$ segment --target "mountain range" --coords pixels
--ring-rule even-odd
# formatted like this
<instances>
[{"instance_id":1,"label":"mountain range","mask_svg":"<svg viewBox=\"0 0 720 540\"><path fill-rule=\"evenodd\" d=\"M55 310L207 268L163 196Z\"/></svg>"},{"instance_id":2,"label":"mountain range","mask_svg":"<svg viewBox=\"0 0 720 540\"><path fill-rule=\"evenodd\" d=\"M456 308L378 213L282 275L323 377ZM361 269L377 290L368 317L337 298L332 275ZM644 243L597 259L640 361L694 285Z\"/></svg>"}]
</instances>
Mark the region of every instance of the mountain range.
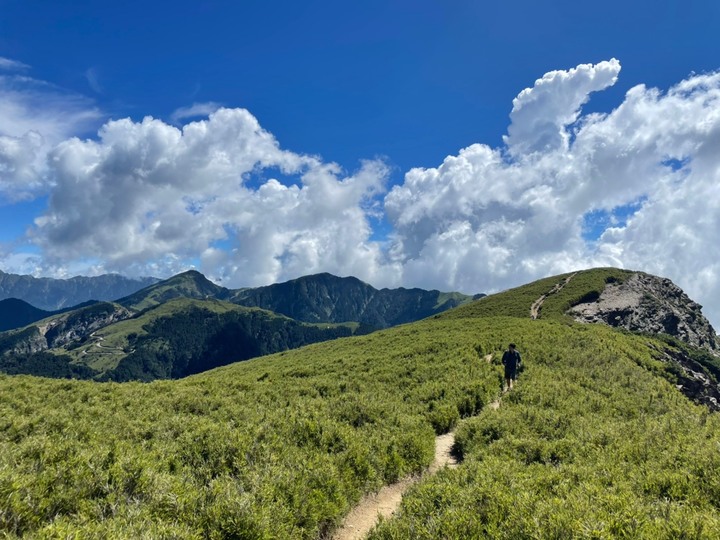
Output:
<instances>
[{"instance_id":1,"label":"mountain range","mask_svg":"<svg viewBox=\"0 0 720 540\"><path fill-rule=\"evenodd\" d=\"M123 381L181 377L225 364L324 340L364 333L421 319L471 301L471 296L418 289L376 289L353 277L341 278L327 274L319 274L265 287L233 290L216 285L196 271L188 271L150 285L112 302L89 302L70 310L48 313L15 299L0 302L0 317L7 331L0 334L0 368L6 372Z\"/></svg>"},{"instance_id":2,"label":"mountain range","mask_svg":"<svg viewBox=\"0 0 720 540\"><path fill-rule=\"evenodd\" d=\"M118 274L108 274L92 277L78 276L67 279L44 278L38 278L28 275L13 274L0 271L0 300L13 298L22 300L37 308L49 311L54 311L74 306L92 300L112 300L125 296L159 281L156 277L146 277L135 279L122 276Z\"/></svg>"},{"instance_id":3,"label":"mountain range","mask_svg":"<svg viewBox=\"0 0 720 540\"><path fill-rule=\"evenodd\" d=\"M525 298L531 307L527 315L537 319L562 297L563 305L552 308L579 322L605 324L636 332L659 335L690 345L704 354L677 356L671 359L684 379L697 381L695 392L709 402L720 397L714 382L720 374L712 357L720 351L717 334L701 312L701 307L669 280L639 272L612 269L555 276L503 293L484 297L415 289L377 289L353 277L342 278L324 273L263 287L233 290L217 285L194 269L154 283L114 301L88 301L76 307L48 313L17 299L0 300L0 322L6 330L0 333L0 372L119 381L179 378L227 364L318 342L363 334L449 312L460 313L467 309L492 309L498 302L509 315L513 310L506 297ZM536 299L531 298L546 281L556 285ZM37 283L43 291L53 282L45 280ZM606 281L595 283L591 276L605 275ZM25 290L29 296L39 294L30 287ZM116 281L127 288L130 282ZM59 291L61 283L52 286Z\"/></svg>"}]
</instances>

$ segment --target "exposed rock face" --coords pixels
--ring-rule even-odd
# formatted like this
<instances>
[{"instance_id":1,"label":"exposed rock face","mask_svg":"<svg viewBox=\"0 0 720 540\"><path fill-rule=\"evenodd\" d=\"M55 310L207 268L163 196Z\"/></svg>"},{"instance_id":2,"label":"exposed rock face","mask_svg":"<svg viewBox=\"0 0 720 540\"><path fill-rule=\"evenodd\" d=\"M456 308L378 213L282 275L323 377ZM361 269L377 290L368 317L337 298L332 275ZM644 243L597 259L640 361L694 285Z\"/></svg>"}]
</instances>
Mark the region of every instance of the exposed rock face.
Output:
<instances>
[{"instance_id":1,"label":"exposed rock face","mask_svg":"<svg viewBox=\"0 0 720 540\"><path fill-rule=\"evenodd\" d=\"M131 317L132 313L123 307L110 303L98 303L82 309L70 312L67 316L54 319L47 325L39 328L44 336L48 346L52 348L60 347L70 342L84 338L99 329L114 323Z\"/></svg>"},{"instance_id":2,"label":"exposed rock face","mask_svg":"<svg viewBox=\"0 0 720 540\"><path fill-rule=\"evenodd\" d=\"M720 356L720 341L715 331L701 312L701 306L693 301L678 287L670 280L639 272L634 274L622 283L609 283L594 302L581 303L571 308L569 312L578 322L603 323L616 327L622 327L631 331L658 334L669 334L693 346L703 348Z\"/></svg>"},{"instance_id":3,"label":"exposed rock face","mask_svg":"<svg viewBox=\"0 0 720 540\"><path fill-rule=\"evenodd\" d=\"M28 355L43 351L48 349L48 345L46 340L37 327L31 327L21 331L9 332L0 335L0 355Z\"/></svg>"},{"instance_id":4,"label":"exposed rock face","mask_svg":"<svg viewBox=\"0 0 720 540\"><path fill-rule=\"evenodd\" d=\"M649 342L648 346L659 352L659 359L676 366L677 389L695 402L707 406L711 411L720 412L720 386L708 370L699 363L688 356L683 350L666 347L659 349Z\"/></svg>"}]
</instances>

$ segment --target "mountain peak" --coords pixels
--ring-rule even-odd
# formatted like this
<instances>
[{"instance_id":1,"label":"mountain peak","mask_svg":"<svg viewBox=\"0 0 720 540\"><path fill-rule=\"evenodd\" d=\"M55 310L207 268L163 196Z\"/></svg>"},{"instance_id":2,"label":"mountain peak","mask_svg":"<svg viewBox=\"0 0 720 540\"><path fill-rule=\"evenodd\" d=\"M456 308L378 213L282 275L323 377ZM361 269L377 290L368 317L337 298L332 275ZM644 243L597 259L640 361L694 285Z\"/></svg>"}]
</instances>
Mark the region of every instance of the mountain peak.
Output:
<instances>
[{"instance_id":1,"label":"mountain peak","mask_svg":"<svg viewBox=\"0 0 720 540\"><path fill-rule=\"evenodd\" d=\"M156 306L174 298L183 297L199 299L211 298L224 299L229 296L229 291L225 288L215 284L209 280L201 273L196 270L188 270L145 288L119 300L118 303L133 310L142 310Z\"/></svg>"},{"instance_id":2,"label":"mountain peak","mask_svg":"<svg viewBox=\"0 0 720 540\"><path fill-rule=\"evenodd\" d=\"M413 321L430 316L469 301L471 297L457 293L447 294L419 289L377 289L355 277L339 277L329 273L317 273L273 285L236 291L230 301L243 305L265 308L303 322L318 323L323 322L336 323L354 321L375 328L383 328Z\"/></svg>"}]
</instances>

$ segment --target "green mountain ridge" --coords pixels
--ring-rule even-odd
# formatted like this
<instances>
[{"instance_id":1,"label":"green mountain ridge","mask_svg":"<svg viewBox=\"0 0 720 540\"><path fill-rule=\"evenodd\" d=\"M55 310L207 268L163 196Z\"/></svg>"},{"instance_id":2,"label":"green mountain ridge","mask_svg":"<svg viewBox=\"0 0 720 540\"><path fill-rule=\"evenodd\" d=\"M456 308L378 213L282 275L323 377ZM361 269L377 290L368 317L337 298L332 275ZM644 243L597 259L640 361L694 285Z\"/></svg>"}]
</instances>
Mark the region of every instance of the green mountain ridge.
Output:
<instances>
[{"instance_id":1,"label":"green mountain ridge","mask_svg":"<svg viewBox=\"0 0 720 540\"><path fill-rule=\"evenodd\" d=\"M162 281L156 280L150 285L123 297L99 298L104 301L111 300L135 312L144 310L178 297L225 300L241 305L266 309L303 322L316 323L333 323L356 322L376 328L383 328L417 320L468 302L484 295L471 296L453 292L428 291L421 289L377 289L353 277L339 277L328 274L317 274L263 287L238 289L234 290L217 285L195 270L190 270ZM0 303L0 320L6 320L6 329L19 328L46 315L39 312L34 320L16 316L15 308L4 310Z\"/></svg>"},{"instance_id":2,"label":"green mountain ridge","mask_svg":"<svg viewBox=\"0 0 720 540\"><path fill-rule=\"evenodd\" d=\"M259 308L249 308L215 300L196 300L185 298L176 298L149 310L136 319L106 328L97 335L105 343L117 342L120 334L127 342L120 350L124 353L113 368L101 378L118 381L137 380L151 381L157 379L184 377L223 365L305 345L352 335L357 329L357 325L308 325ZM112 345L104 345L106 351Z\"/></svg>"},{"instance_id":3,"label":"green mountain ridge","mask_svg":"<svg viewBox=\"0 0 720 540\"><path fill-rule=\"evenodd\" d=\"M334 324L314 325L303 323L257 308L249 308L213 299L202 300L178 296L134 314L120 304L100 303L64 314L52 316L22 330L0 333L0 371L37 375L84 378L119 381L134 380L148 381L160 378L178 378L226 364L320 341L351 335L359 330L358 324Z\"/></svg>"},{"instance_id":4,"label":"green mountain ridge","mask_svg":"<svg viewBox=\"0 0 720 540\"><path fill-rule=\"evenodd\" d=\"M301 321L314 323L331 322L338 323L352 321L378 328L385 328L418 320L469 302L474 298L458 293L443 293L436 290L428 291L421 289L377 289L353 277L340 278L326 273L291 280L283 283L233 292L229 300L239 304L264 308Z\"/></svg>"},{"instance_id":5,"label":"green mountain ridge","mask_svg":"<svg viewBox=\"0 0 720 540\"><path fill-rule=\"evenodd\" d=\"M149 381L158 378L177 378L225 364L304 345L310 343L374 330L419 319L469 301L470 296L413 289L378 290L354 278L340 278L327 274L309 276L281 284L255 289L230 290L215 284L196 271L187 271L152 285L114 302L99 302L62 313L57 313L31 324L37 329L28 328L12 331L5 336L0 332L0 371L47 376L76 377L123 381L131 379Z\"/></svg>"},{"instance_id":6,"label":"green mountain ridge","mask_svg":"<svg viewBox=\"0 0 720 540\"><path fill-rule=\"evenodd\" d=\"M432 460L435 435L455 429L460 466L425 476L404 496L400 511L370 533L370 539L569 538L713 539L720 536L720 417L706 406L693 403L678 390L683 372L671 357L714 360L711 350L682 342L678 336L640 334L606 324L576 322L566 309L602 295L605 288L634 274L612 269L599 269L541 280L410 324L311 345L229 365L178 380L118 384L0 375L0 531L9 538L269 538L310 540L329 538L361 497L410 474L420 474ZM510 341L516 342L526 364L514 390L502 395L501 354ZM497 411L485 405L500 397ZM216 300L219 309L234 309Z\"/></svg>"},{"instance_id":7,"label":"green mountain ridge","mask_svg":"<svg viewBox=\"0 0 720 540\"><path fill-rule=\"evenodd\" d=\"M170 278L151 285L123 298L116 300L119 304L135 311L142 311L176 298L183 298L206 299L212 298L222 300L227 299L232 291L213 283L202 274L194 270L190 270L176 275Z\"/></svg>"}]
</instances>

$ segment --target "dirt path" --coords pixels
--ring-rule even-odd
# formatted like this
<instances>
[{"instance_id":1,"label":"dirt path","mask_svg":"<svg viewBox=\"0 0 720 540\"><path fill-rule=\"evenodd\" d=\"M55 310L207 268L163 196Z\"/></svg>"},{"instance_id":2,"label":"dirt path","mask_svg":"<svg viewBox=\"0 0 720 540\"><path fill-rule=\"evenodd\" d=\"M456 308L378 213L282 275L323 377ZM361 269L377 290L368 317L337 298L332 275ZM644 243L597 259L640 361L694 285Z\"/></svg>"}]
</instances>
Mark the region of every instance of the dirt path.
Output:
<instances>
[{"instance_id":1,"label":"dirt path","mask_svg":"<svg viewBox=\"0 0 720 540\"><path fill-rule=\"evenodd\" d=\"M363 540L377 522L380 516L386 519L392 516L399 507L404 493L423 477L434 474L445 467L457 468L458 462L452 451L455 441L455 433L452 431L435 438L435 458L423 475L407 477L394 484L385 486L377 493L366 495L346 517L342 525L332 536L330 540ZM492 410L497 410L501 404L499 398L488 405ZM493 355L485 355L485 361L490 362Z\"/></svg>"},{"instance_id":2,"label":"dirt path","mask_svg":"<svg viewBox=\"0 0 720 540\"><path fill-rule=\"evenodd\" d=\"M394 484L383 487L378 493L366 495L346 517L341 528L333 535L332 540L360 540L364 538L378 521L379 517L388 518L399 508L403 495L409 488L420 480L421 476L409 476ZM435 445L435 458L425 474L434 474L444 466L457 467L457 460L451 453L455 438L453 433L447 433L436 438Z\"/></svg>"},{"instance_id":3,"label":"dirt path","mask_svg":"<svg viewBox=\"0 0 720 540\"><path fill-rule=\"evenodd\" d=\"M532 305L530 309L530 318L534 320L539 318L540 314L540 311L545 300L549 295L556 293L562 289L577 273L573 273L562 281L556 284L548 293L544 294L535 301Z\"/></svg>"}]
</instances>

